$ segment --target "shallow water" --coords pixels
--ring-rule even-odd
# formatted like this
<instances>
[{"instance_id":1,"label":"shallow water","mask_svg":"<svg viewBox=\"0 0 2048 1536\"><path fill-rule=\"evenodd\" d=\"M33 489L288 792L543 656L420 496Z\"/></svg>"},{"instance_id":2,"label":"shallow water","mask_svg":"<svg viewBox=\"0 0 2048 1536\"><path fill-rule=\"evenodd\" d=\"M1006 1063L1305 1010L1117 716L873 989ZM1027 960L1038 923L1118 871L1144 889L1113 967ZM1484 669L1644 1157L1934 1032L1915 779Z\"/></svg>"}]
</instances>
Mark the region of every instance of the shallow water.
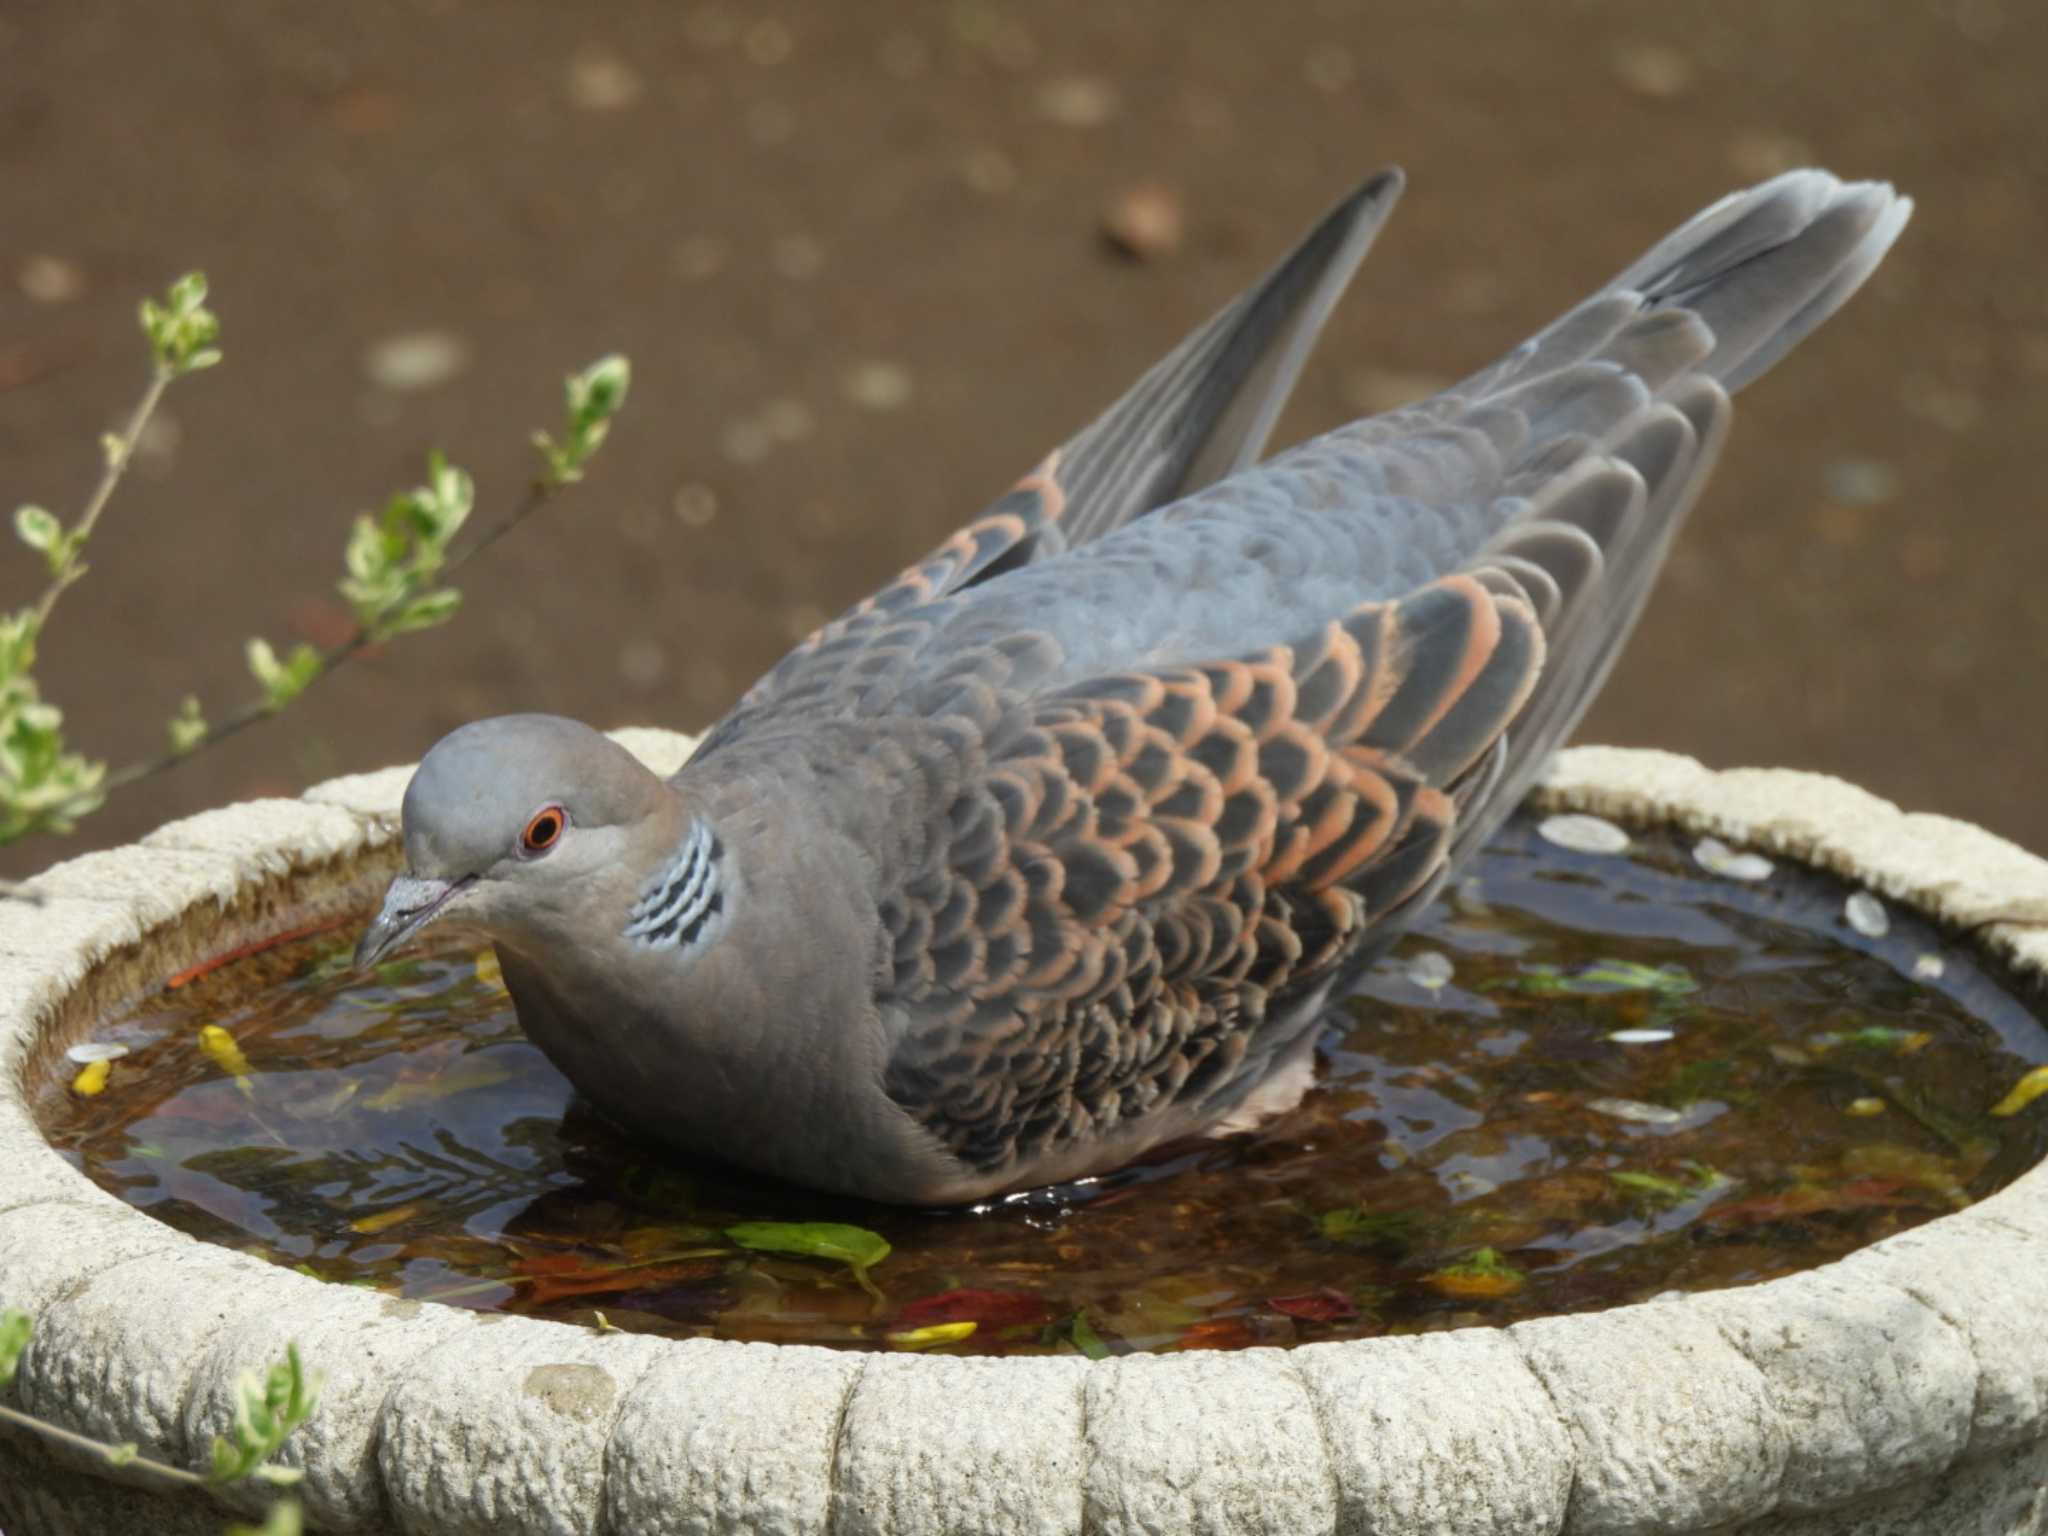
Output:
<instances>
[{"instance_id":1,"label":"shallow water","mask_svg":"<svg viewBox=\"0 0 2048 1536\"><path fill-rule=\"evenodd\" d=\"M667 1334L979 1353L1118 1352L1305 1342L1491 1323L1755 1281L1824 1262L1988 1194L2048 1151L2048 1104L1991 1113L2048 1050L2048 1036L2011 986L1931 927L1895 909L1879 939L1846 920L1847 886L1782 864L1760 883L1705 871L1687 844L1652 836L1618 857L1560 850L1520 819L1331 1021L1318 1091L1264 1135L1183 1151L1137 1171L964 1213L915 1213L816 1195L636 1147L571 1099L567 1084L521 1035L489 956L451 937L357 985L347 969L352 928L280 946L158 995L96 1037L128 1047L97 1094L44 1083L38 1109L51 1141L103 1187L179 1229L335 1280L455 1305ZM859 1232L741 1228L740 1223L843 1223Z\"/></svg>"}]
</instances>

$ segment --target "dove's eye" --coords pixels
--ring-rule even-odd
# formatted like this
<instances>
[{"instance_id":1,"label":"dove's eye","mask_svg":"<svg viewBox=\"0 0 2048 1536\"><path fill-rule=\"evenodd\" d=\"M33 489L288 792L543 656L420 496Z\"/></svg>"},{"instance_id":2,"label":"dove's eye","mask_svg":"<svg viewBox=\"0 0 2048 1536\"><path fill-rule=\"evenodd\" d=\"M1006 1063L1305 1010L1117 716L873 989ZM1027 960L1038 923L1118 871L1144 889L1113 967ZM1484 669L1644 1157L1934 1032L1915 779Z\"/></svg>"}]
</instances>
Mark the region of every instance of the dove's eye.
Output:
<instances>
[{"instance_id":1,"label":"dove's eye","mask_svg":"<svg viewBox=\"0 0 2048 1536\"><path fill-rule=\"evenodd\" d=\"M520 838L520 850L523 855L531 856L546 853L557 843L566 825L566 812L559 806L550 805L536 812L525 826Z\"/></svg>"}]
</instances>

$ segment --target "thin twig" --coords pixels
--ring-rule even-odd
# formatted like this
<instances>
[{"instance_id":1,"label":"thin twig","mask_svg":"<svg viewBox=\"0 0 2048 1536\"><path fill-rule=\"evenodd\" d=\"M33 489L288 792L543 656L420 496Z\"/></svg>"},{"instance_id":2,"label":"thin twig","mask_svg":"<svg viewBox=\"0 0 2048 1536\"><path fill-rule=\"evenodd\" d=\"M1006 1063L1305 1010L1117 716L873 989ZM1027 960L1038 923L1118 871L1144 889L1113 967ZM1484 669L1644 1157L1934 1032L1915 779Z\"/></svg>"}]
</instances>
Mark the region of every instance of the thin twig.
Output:
<instances>
[{"instance_id":1,"label":"thin twig","mask_svg":"<svg viewBox=\"0 0 2048 1536\"><path fill-rule=\"evenodd\" d=\"M208 728L204 735L181 750L168 751L130 764L108 775L96 789L96 798L104 798L121 789L171 769L188 758L278 713L284 707L259 697ZM550 479L531 481L523 498L503 517L450 557L436 574L436 581L449 577L543 507L567 483ZM348 637L320 654L320 667L300 692L305 692L373 643L373 634L360 624Z\"/></svg>"},{"instance_id":2,"label":"thin twig","mask_svg":"<svg viewBox=\"0 0 2048 1536\"><path fill-rule=\"evenodd\" d=\"M212 1486L206 1479L194 1473L138 1455L117 1462L108 1454L112 1448L103 1442L43 1420L0 1403L0 1422L15 1425L54 1441L94 1454L114 1465L137 1469L187 1487L206 1489Z\"/></svg>"},{"instance_id":3,"label":"thin twig","mask_svg":"<svg viewBox=\"0 0 2048 1536\"><path fill-rule=\"evenodd\" d=\"M119 450L107 453L103 472L75 528L68 535L74 550L85 547L133 456L142 433L175 375L161 364L154 369L148 385L119 440ZM34 608L34 629L39 637L62 593L83 575L83 567L74 557L52 581Z\"/></svg>"}]
</instances>

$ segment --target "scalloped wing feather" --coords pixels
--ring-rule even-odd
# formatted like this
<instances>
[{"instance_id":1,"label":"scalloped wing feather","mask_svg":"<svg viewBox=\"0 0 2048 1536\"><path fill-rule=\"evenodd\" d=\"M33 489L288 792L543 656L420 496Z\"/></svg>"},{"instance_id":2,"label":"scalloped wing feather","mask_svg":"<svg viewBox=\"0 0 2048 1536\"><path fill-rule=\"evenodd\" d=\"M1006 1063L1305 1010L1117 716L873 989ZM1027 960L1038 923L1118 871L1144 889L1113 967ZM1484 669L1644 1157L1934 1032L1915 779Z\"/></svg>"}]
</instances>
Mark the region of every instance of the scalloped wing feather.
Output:
<instances>
[{"instance_id":1,"label":"scalloped wing feather","mask_svg":"<svg viewBox=\"0 0 2048 1536\"><path fill-rule=\"evenodd\" d=\"M991 735L984 772L963 785L923 875L884 904L894 981L883 1002L911 1020L887 1065L887 1091L968 1164L981 1169L1028 1164L1064 1138L1107 1134L1135 1114L1230 1094L1261 1069L1274 1044L1253 1039L1268 1010L1315 991L1357 960L1368 929L1402 915L1441 879L1469 790L1498 770L1500 736L1534 689L1545 652L1541 627L1530 603L1474 574L1446 578L1399 602L1367 605L1304 640L1225 662L1106 676L1044 696Z\"/></svg>"}]
</instances>

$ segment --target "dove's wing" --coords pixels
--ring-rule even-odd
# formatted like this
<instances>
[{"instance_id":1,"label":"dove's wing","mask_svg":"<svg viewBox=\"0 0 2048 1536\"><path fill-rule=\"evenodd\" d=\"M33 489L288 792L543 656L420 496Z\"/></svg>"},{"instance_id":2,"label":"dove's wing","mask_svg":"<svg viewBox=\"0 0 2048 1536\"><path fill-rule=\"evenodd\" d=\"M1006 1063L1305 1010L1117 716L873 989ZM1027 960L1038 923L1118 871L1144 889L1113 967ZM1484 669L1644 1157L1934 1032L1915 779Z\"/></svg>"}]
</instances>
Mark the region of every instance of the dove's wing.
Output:
<instances>
[{"instance_id":1,"label":"dove's wing","mask_svg":"<svg viewBox=\"0 0 2048 1536\"><path fill-rule=\"evenodd\" d=\"M839 697L849 667L874 660L876 642L901 616L998 576L1086 542L1256 461L1325 321L1394 205L1403 184L1398 170L1379 172L1323 217L1278 265L1163 358L1105 413L1050 456L983 514L870 597L812 634L759 681L699 747L700 756L735 738L767 715L786 720Z\"/></svg>"}]
</instances>

